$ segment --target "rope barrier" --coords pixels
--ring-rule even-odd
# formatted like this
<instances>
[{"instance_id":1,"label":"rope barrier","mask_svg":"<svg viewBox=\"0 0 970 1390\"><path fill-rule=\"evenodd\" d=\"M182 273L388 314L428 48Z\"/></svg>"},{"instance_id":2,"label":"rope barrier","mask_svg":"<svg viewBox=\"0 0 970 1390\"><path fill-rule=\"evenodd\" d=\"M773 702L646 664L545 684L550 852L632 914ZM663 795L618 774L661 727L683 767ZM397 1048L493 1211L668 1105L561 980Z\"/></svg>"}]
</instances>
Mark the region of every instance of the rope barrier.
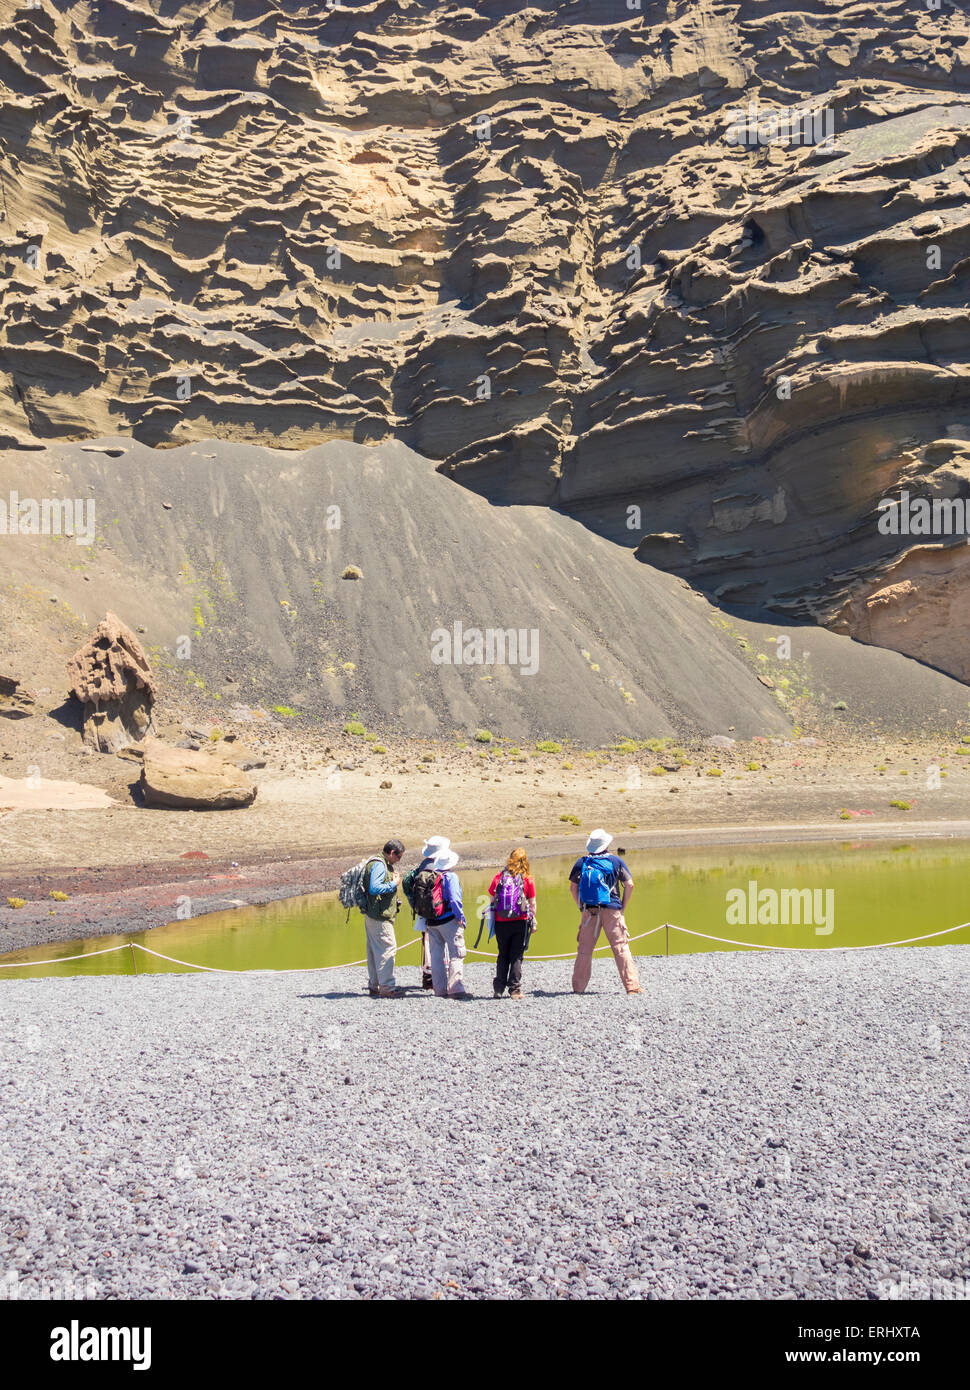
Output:
<instances>
[{"instance_id":1,"label":"rope barrier","mask_svg":"<svg viewBox=\"0 0 970 1390\"><path fill-rule=\"evenodd\" d=\"M72 956L62 957L47 961L0 963L0 968L25 968L35 965L51 965L114 952L127 949L127 943L122 945Z\"/></svg>"},{"instance_id":2,"label":"rope barrier","mask_svg":"<svg viewBox=\"0 0 970 1390\"><path fill-rule=\"evenodd\" d=\"M232 970L195 964L171 957L145 947L138 943L132 943L135 948L158 958L199 970L211 973L244 974L261 974L308 973L354 967L367 964L367 958L337 965L318 967L299 967L274 970L268 969ZM396 947L394 954L416 944L417 938Z\"/></svg>"},{"instance_id":3,"label":"rope barrier","mask_svg":"<svg viewBox=\"0 0 970 1390\"><path fill-rule=\"evenodd\" d=\"M125 950L137 950L160 959L206 973L241 974L261 974L314 973L366 965L366 959L329 966L239 970L211 967L168 956L138 943L128 942L121 945L49 960L23 961L0 963L0 968L14 969L50 966ZM753 950L801 953L817 953L821 951L859 951L883 949L911 944L947 935L970 927L968 922L934 932L893 942L851 946L825 947L790 947L740 941L711 935L667 923L629 938L629 944L665 930L671 930L703 939ZM575 950L563 953L529 956L533 960L553 960L574 958ZM467 953L495 959L497 954L468 948ZM416 938L395 948L394 955L418 943ZM613 949L607 943L594 949L593 953Z\"/></svg>"},{"instance_id":4,"label":"rope barrier","mask_svg":"<svg viewBox=\"0 0 970 1390\"><path fill-rule=\"evenodd\" d=\"M939 931L912 938L886 943L875 943L867 945L827 947L795 947L777 946L760 943L741 942L731 939L717 937L680 927L673 924L667 924L671 930L713 941L744 947L755 950L767 950L803 953L823 950L832 951L867 950L882 949L909 944L949 934L970 927L970 923L964 923Z\"/></svg>"},{"instance_id":5,"label":"rope barrier","mask_svg":"<svg viewBox=\"0 0 970 1390\"><path fill-rule=\"evenodd\" d=\"M533 955L530 951L529 960L546 960L567 959L575 957L575 951L570 951L553 955ZM667 924L663 924L655 928L639 934L628 939L630 943L664 930ZM480 951L473 948L468 948L467 953L485 956L491 959L497 959L497 953ZM612 950L608 942L602 946L594 947L594 954L599 951Z\"/></svg>"}]
</instances>

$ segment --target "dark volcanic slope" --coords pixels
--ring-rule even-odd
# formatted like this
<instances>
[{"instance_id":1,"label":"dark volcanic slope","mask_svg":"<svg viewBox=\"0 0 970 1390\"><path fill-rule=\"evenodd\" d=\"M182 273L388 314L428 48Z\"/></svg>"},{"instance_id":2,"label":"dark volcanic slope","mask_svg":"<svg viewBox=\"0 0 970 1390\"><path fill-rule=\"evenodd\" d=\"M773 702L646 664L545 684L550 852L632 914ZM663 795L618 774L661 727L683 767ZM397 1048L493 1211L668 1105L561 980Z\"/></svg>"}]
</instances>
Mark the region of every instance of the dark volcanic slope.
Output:
<instances>
[{"instance_id":1,"label":"dark volcanic slope","mask_svg":"<svg viewBox=\"0 0 970 1390\"><path fill-rule=\"evenodd\" d=\"M813 0L792 8L767 0L561 3L310 5L253 0L144 6L116 0L28 8L0 2L0 103L3 188L0 431L10 445L127 433L151 445L218 437L304 447L335 437L364 442L398 438L491 498L552 504L729 601L765 605L912 651L924 564L910 561L889 605L898 620L873 619L869 598L916 539L878 535L876 502L904 482L953 496L970 494L970 378L968 374L968 16L946 0L937 12L914 0L870 6ZM831 115L834 147L727 142L732 109L754 100L763 113L795 106ZM920 646L919 656L954 669L952 630ZM965 568L956 567L948 589L965 592Z\"/></svg>"},{"instance_id":2,"label":"dark volcanic slope","mask_svg":"<svg viewBox=\"0 0 970 1390\"><path fill-rule=\"evenodd\" d=\"M89 547L59 536L6 536L0 544L0 665L47 692L47 706L66 688L65 661L108 607L140 631L167 699L179 690L219 696L210 713L261 702L333 718L359 712L368 726L443 734L485 727L512 738L563 736L596 743L622 733L645 736L736 731L737 736L789 732L783 689L766 689L754 648L771 650L772 628L746 624L739 630L681 579L631 562L628 553L570 518L540 506L497 506L447 480L427 461L397 442L367 447L335 441L304 452L209 441L158 452L123 438L0 456L0 498L12 487L33 498L53 476L59 497L95 500L96 541ZM817 710L843 699L861 729L952 727L967 704L964 686L907 658L816 629L789 628L792 660L769 668L791 695L810 688ZM434 661L435 630L524 629L530 634L526 662L453 665ZM350 564L362 570L361 580L340 578Z\"/></svg>"},{"instance_id":3,"label":"dark volcanic slope","mask_svg":"<svg viewBox=\"0 0 970 1390\"><path fill-rule=\"evenodd\" d=\"M63 661L79 635L110 606L142 636L154 666L187 689L200 681L227 704L265 702L323 715L354 713L411 731L491 730L514 738L561 734L592 742L620 733L718 732L734 724L740 735L786 731L789 723L709 604L675 577L630 562L628 554L572 519L540 507L499 507L443 478L430 463L395 441L377 448L334 442L300 453L213 441L157 452L121 439L93 446L61 445L0 461L0 495L17 485L21 496L38 496L46 478L57 477L60 497L96 499L97 539L90 547L56 536L5 537L0 548L0 631L14 650L0 650L0 662L36 676L43 660L55 695L64 682ZM436 630L455 631L522 628L529 634L524 661L458 665L435 662ZM52 597L58 618L68 622L57 663L11 636L49 626ZM340 578L349 564L363 571L360 580Z\"/></svg>"}]
</instances>

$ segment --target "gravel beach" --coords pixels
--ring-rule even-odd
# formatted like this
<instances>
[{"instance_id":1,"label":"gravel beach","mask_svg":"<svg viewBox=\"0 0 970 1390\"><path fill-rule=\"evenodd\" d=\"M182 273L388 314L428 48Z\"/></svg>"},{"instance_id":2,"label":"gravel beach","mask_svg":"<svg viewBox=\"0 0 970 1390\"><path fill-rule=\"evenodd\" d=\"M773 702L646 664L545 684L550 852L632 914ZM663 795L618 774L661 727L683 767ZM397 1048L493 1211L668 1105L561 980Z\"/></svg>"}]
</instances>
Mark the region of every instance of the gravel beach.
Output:
<instances>
[{"instance_id":1,"label":"gravel beach","mask_svg":"<svg viewBox=\"0 0 970 1390\"><path fill-rule=\"evenodd\" d=\"M526 963L524 1001L492 1000L488 965L467 967L474 1000L462 1004L422 994L415 968L401 968L405 999L369 1000L362 970L240 977L195 975L0 981L0 1298L188 1298L687 1298L716 1299L966 1297L970 1290L970 1136L968 1132L968 949L943 946L868 952L640 958L643 995L623 995L611 960L597 961L587 996L570 994L570 962Z\"/></svg>"}]
</instances>

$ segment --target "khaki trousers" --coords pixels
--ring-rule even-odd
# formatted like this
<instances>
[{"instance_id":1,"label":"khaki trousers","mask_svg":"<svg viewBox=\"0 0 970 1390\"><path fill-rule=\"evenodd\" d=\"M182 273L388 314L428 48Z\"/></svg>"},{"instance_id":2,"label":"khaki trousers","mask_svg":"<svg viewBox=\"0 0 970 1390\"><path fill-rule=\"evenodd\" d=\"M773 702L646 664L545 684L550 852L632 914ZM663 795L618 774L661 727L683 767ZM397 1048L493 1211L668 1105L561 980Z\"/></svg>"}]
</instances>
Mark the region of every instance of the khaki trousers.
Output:
<instances>
[{"instance_id":1,"label":"khaki trousers","mask_svg":"<svg viewBox=\"0 0 970 1390\"><path fill-rule=\"evenodd\" d=\"M588 985L591 973L592 956L601 928L605 934L612 951L620 977L627 991L639 988L638 974L629 947L629 934L620 908L604 908L584 908L578 934L578 948L572 979L572 990L577 993L583 993Z\"/></svg>"},{"instance_id":2,"label":"khaki trousers","mask_svg":"<svg viewBox=\"0 0 970 1390\"><path fill-rule=\"evenodd\" d=\"M397 946L393 922L372 918L364 916L366 936L368 977L369 987L383 991L395 989L394 964L396 947Z\"/></svg>"}]
</instances>

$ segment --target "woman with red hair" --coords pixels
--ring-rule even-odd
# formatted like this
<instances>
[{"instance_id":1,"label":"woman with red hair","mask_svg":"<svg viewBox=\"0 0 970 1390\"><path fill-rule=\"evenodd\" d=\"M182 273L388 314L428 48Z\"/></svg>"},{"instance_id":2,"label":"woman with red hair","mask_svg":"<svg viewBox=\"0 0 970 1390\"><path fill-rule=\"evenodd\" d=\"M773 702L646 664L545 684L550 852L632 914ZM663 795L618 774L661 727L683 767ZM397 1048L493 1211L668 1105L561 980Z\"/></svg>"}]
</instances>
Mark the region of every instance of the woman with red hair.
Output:
<instances>
[{"instance_id":1,"label":"woman with red hair","mask_svg":"<svg viewBox=\"0 0 970 1390\"><path fill-rule=\"evenodd\" d=\"M496 973L493 983L494 998L502 998L507 986L511 999L522 999L521 980L523 956L531 934L536 928L536 893L534 880L529 876L529 861L523 848L517 848L512 851L503 870L496 874L489 889L494 915L494 929L498 950Z\"/></svg>"}]
</instances>

